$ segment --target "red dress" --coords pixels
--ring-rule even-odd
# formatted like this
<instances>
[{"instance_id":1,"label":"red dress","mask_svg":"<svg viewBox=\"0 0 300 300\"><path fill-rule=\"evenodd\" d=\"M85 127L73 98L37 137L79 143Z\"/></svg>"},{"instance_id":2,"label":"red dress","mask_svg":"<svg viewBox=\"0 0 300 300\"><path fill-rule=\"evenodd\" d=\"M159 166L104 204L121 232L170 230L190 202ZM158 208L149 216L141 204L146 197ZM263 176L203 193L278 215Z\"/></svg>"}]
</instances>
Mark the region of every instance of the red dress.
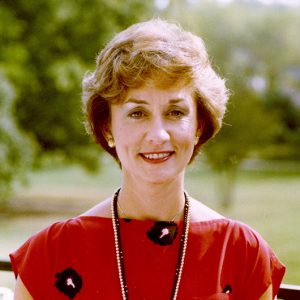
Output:
<instances>
[{"instance_id":1,"label":"red dress","mask_svg":"<svg viewBox=\"0 0 300 300\"><path fill-rule=\"evenodd\" d=\"M81 216L62 222L56 223L33 236L16 251L10 255L15 274L20 276L33 298L39 300L56 299L54 300L72 299L81 300L108 299L121 300L121 295L116 260L111 218ZM191 222L186 257L177 300L223 299L258 300L272 282L274 294L278 291L285 269L265 241L254 231L245 224L228 219L220 219L202 222ZM172 289L174 274L178 257L179 243L183 222L176 223L120 219L121 240L125 258L125 268L130 300L169 300ZM167 226L168 230L163 230Z\"/></svg>"}]
</instances>

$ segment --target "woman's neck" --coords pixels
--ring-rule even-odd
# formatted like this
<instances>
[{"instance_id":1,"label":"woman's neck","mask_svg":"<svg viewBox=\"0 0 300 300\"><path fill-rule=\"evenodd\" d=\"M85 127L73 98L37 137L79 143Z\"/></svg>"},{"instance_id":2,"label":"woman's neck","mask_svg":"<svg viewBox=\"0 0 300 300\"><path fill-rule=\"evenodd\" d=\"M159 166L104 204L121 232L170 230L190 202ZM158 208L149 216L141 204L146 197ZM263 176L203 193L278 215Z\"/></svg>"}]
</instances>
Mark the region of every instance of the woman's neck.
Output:
<instances>
[{"instance_id":1,"label":"woman's neck","mask_svg":"<svg viewBox=\"0 0 300 300\"><path fill-rule=\"evenodd\" d=\"M131 218L144 220L149 219L158 221L177 220L182 218L185 199L184 194L184 187L183 176L182 178L178 178L166 183L148 183L134 182L134 180L123 180L122 186L118 200L120 217L127 218Z\"/></svg>"}]
</instances>

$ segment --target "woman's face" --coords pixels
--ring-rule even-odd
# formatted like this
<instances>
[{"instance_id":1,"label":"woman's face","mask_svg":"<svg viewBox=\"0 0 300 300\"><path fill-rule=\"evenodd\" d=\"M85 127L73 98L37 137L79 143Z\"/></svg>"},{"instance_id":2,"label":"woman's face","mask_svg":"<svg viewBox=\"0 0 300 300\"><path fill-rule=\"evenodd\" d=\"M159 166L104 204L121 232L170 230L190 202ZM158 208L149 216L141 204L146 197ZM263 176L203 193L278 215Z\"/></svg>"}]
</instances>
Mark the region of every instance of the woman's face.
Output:
<instances>
[{"instance_id":1,"label":"woman's face","mask_svg":"<svg viewBox=\"0 0 300 300\"><path fill-rule=\"evenodd\" d=\"M167 90L163 90L152 87L142 87L141 89L130 89L124 102L119 104L115 104L111 106L111 133L115 141L117 154L122 165L122 171L124 176L128 176L134 179L142 180L154 183L160 183L165 181L172 180L178 176L183 176L184 170L192 156L197 128L197 120L196 103L189 88L176 88Z\"/></svg>"}]
</instances>

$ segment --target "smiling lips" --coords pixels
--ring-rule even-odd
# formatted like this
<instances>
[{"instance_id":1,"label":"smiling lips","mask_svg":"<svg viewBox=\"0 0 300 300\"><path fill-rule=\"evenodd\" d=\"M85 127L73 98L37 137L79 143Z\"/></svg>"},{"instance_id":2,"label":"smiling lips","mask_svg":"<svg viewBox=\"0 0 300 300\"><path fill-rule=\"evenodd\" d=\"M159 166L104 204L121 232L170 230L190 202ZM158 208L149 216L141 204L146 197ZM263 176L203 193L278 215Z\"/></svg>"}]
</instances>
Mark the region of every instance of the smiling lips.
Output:
<instances>
[{"instance_id":1,"label":"smiling lips","mask_svg":"<svg viewBox=\"0 0 300 300\"><path fill-rule=\"evenodd\" d=\"M146 161L152 163L159 163L164 162L170 158L174 152L175 151L168 151L166 152L145 153L141 153L141 157Z\"/></svg>"}]
</instances>

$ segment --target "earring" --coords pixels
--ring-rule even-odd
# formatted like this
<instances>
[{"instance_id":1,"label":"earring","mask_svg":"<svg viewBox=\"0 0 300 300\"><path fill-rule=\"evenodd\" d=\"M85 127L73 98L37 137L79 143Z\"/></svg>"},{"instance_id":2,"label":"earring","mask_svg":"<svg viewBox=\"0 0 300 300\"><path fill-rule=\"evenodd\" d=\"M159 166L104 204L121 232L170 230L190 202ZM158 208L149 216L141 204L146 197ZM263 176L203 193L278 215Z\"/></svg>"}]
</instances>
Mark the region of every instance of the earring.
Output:
<instances>
[{"instance_id":1,"label":"earring","mask_svg":"<svg viewBox=\"0 0 300 300\"><path fill-rule=\"evenodd\" d=\"M108 138L107 142L109 147L112 148L113 148L115 147L115 143L113 138L111 137L109 138Z\"/></svg>"},{"instance_id":2,"label":"earring","mask_svg":"<svg viewBox=\"0 0 300 300\"><path fill-rule=\"evenodd\" d=\"M198 144L200 136L198 135L196 135L194 142L195 147L197 144Z\"/></svg>"}]
</instances>

